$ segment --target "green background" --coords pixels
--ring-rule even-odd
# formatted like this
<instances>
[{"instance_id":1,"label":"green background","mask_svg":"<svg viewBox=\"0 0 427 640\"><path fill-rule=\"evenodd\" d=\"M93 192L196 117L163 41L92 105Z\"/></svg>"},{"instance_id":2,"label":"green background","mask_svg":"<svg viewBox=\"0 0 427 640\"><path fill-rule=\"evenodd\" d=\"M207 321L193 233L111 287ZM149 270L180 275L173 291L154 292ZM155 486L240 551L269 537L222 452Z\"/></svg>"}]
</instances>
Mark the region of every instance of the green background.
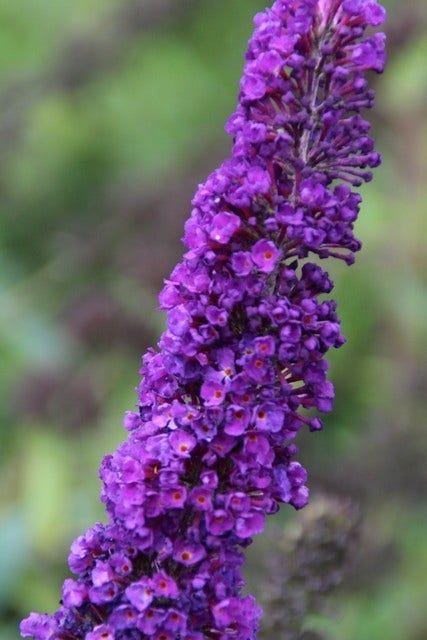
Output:
<instances>
[{"instance_id":1,"label":"green background","mask_svg":"<svg viewBox=\"0 0 427 640\"><path fill-rule=\"evenodd\" d=\"M101 458L123 439L122 414L134 405L141 353L158 337L164 320L156 311L156 293L183 251L179 242L196 185L227 155L230 145L222 127L235 106L242 62L253 14L265 6L265 2L249 0L0 0L0 640L16 639L18 620L31 610L54 611L58 600L70 541L103 515L96 472ZM337 404L322 433L301 435L299 459L309 468L311 489L353 497L361 506L365 526L357 559L359 577L344 585L331 600L332 614L315 622L333 640L424 640L427 636L427 615L424 603L427 590L427 435L425 425L427 377L427 217L427 6L424 0L386 1L389 63L385 75L372 79L378 94L372 127L384 160L372 183L363 188L364 203L357 230L365 246L354 267L330 264L347 344L331 357ZM275 525L299 518L290 508L281 510Z\"/></svg>"}]
</instances>

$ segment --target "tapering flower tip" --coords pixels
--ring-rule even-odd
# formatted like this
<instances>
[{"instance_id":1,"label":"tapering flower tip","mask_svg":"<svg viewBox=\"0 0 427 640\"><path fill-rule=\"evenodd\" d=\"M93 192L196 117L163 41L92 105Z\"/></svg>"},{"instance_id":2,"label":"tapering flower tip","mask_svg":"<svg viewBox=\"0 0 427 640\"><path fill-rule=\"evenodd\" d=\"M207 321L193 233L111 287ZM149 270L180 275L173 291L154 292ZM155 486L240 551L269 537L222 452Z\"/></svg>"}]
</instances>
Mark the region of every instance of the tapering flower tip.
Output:
<instances>
[{"instance_id":1,"label":"tapering flower tip","mask_svg":"<svg viewBox=\"0 0 427 640\"><path fill-rule=\"evenodd\" d=\"M381 160L368 133L371 126L360 114L373 106L374 92L367 87L366 71L382 72L385 62L384 33L365 34L366 28L379 25L385 20L385 9L374 0L277 0L272 7L257 15L255 19L256 28L247 52L238 108L226 125L227 132L234 136L233 155L243 161L250 159L250 165L258 165L260 172L267 166L269 175L275 175L276 189L270 192L271 216L264 221L267 231L282 229L281 238L295 241L295 256L304 259L311 251L323 258L330 256L342 259L351 264L361 244L353 235L353 224L358 215L360 196L350 190L372 179L371 169L377 167ZM236 273L244 273L251 263L248 257L239 254L234 260Z\"/></svg>"},{"instance_id":2,"label":"tapering flower tip","mask_svg":"<svg viewBox=\"0 0 427 640\"><path fill-rule=\"evenodd\" d=\"M271 9L257 15L254 21L257 27L249 45L246 64L241 84L240 107L228 123L226 130L235 136L235 154L247 156L251 148L256 144L260 157L273 156L282 169L287 168L289 173L300 173L303 178L314 174L316 181L344 180L355 187L372 178L370 172L364 169L378 166L380 159L366 133L370 126L357 115L364 109L373 106L373 92L368 89L364 74L370 70L381 72L385 64L384 34L379 33L364 38L365 29L370 25L377 26L385 20L385 9L374 0L277 0Z\"/></svg>"}]
</instances>

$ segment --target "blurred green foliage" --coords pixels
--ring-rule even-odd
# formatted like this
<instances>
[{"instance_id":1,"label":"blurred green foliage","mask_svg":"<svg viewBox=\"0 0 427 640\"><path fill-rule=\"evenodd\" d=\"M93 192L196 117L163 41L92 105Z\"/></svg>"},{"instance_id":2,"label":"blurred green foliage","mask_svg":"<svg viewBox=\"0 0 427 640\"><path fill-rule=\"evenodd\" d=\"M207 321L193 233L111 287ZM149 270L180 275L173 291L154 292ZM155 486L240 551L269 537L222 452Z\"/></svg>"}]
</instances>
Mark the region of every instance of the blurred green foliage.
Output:
<instances>
[{"instance_id":1,"label":"blurred green foliage","mask_svg":"<svg viewBox=\"0 0 427 640\"><path fill-rule=\"evenodd\" d=\"M17 621L31 610L54 610L66 570L66 553L72 539L104 514L98 499L97 468L102 454L112 450L125 435L120 425L123 412L134 405L140 355L162 330L162 316L155 313L157 291L181 253L179 241L196 184L225 156L230 144L223 132L224 122L234 108L245 46L252 27L250 17L266 3L259 0L15 0L0 0L0 393L0 640L17 638ZM357 558L359 569L333 599L333 615L314 621L333 640L421 640L427 637L427 615L423 606L427 584L426 497L427 434L424 425L427 377L427 254L425 250L427 191L427 9L424 0L388 1L389 64L385 76L375 80L378 94L373 126L385 163L363 192L364 203L358 229L365 247L353 269L331 264L347 345L332 357L332 375L337 391L336 409L323 432L301 437L301 458L311 471L311 486L357 499L364 515L365 532ZM275 524L299 518L285 509ZM255 542L254 553L262 552L262 542Z\"/></svg>"}]
</instances>

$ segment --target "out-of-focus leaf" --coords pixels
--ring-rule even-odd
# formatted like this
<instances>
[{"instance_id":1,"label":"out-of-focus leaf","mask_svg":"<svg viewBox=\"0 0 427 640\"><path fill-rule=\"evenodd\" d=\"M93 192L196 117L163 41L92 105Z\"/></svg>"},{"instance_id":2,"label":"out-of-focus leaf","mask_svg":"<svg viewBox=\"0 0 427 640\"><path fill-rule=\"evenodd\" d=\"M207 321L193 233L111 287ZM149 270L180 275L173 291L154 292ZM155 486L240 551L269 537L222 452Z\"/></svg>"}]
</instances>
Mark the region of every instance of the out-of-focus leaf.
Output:
<instances>
[{"instance_id":1,"label":"out-of-focus leaf","mask_svg":"<svg viewBox=\"0 0 427 640\"><path fill-rule=\"evenodd\" d=\"M425 106L427 95L427 68L425 61L427 58L427 37L424 32L422 36L409 43L407 47L398 54L389 64L387 71L387 75L384 76L384 90L383 99L388 100L386 105L389 110L400 111L407 109L412 110L416 105Z\"/></svg>"},{"instance_id":2,"label":"out-of-focus leaf","mask_svg":"<svg viewBox=\"0 0 427 640\"><path fill-rule=\"evenodd\" d=\"M70 456L67 444L64 440L33 425L29 425L25 442L25 446L22 451L22 507L25 513L26 524L32 532L32 545L41 552L48 553L57 543L63 539L68 520L59 514L64 513L68 514L69 492L72 485L71 474Z\"/></svg>"},{"instance_id":3,"label":"out-of-focus leaf","mask_svg":"<svg viewBox=\"0 0 427 640\"><path fill-rule=\"evenodd\" d=\"M11 590L20 578L24 569L30 561L31 553L31 547L29 538L30 530L27 526L24 515L19 509L13 509L3 513L0 517L0 605L4 605L7 601Z\"/></svg>"}]
</instances>

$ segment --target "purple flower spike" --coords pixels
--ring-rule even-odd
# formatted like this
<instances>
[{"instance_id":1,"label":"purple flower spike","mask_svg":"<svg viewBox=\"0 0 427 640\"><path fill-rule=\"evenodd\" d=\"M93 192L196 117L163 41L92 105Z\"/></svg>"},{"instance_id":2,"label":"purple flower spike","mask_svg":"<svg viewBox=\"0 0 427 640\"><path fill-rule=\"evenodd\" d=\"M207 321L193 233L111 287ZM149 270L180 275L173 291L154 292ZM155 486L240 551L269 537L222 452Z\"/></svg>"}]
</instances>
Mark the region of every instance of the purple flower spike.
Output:
<instances>
[{"instance_id":1,"label":"purple flower spike","mask_svg":"<svg viewBox=\"0 0 427 640\"><path fill-rule=\"evenodd\" d=\"M292 442L301 428L321 431L321 417L306 412L331 412L335 391L327 376L326 352L344 344L335 302L327 297L334 286L328 275L313 260L334 257L351 264L361 244L353 233L362 197L353 189L372 178L371 171L380 161L361 112L373 106L373 93L367 86L365 71L382 72L385 60L383 33L365 37L366 27L382 24L386 12L375 0L279 0L255 18L255 32L249 43L238 106L226 126L234 141L232 154L197 190L184 238L188 251L167 280L160 296L160 307L167 311L167 329L160 338L158 351L151 350L144 356L137 412L128 412L123 423L129 435L113 454L105 456L100 469L108 525L98 523L72 543L68 565L77 578L64 580L61 608L52 616L33 613L20 624L21 635L39 640L174 640L178 637L188 640L255 640L261 612L251 596L242 596L242 551L264 527L265 519L284 503L300 509L309 501L305 469L293 459L298 449Z\"/></svg>"}]
</instances>

